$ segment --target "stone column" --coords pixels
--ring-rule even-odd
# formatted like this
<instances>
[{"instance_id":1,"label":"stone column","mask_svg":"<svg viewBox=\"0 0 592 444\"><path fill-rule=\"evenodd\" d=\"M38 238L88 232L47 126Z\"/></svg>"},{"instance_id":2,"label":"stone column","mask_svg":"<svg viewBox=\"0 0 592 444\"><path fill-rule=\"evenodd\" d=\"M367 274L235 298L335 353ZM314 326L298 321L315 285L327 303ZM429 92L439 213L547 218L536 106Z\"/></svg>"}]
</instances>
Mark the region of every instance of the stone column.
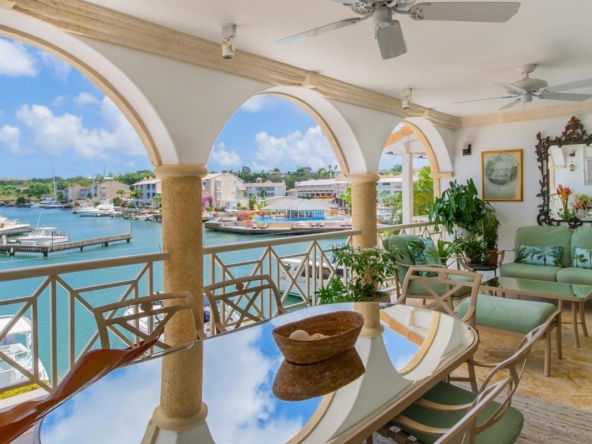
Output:
<instances>
[{"instance_id":1,"label":"stone column","mask_svg":"<svg viewBox=\"0 0 592 444\"><path fill-rule=\"evenodd\" d=\"M376 184L380 178L378 174L369 173L363 174L351 174L347 179L352 185L352 222L354 230L361 230L362 233L353 237L353 245L365 248L370 248L377 245L376 192Z\"/></svg>"},{"instance_id":2,"label":"stone column","mask_svg":"<svg viewBox=\"0 0 592 444\"><path fill-rule=\"evenodd\" d=\"M203 165L191 164L189 165L161 165L155 169L156 176L162 180L162 225L163 249L170 254L170 259L164 262L164 292L191 291L203 318L203 236L201 204L202 188L202 179L208 172ZM160 404L154 412L152 423L153 428L177 432L181 432L195 428L204 422L207 412L207 406L202 402L203 346L201 341L190 348L164 357L162 361L161 392ZM173 347L196 340L194 325L190 314L181 312L165 328L165 342Z\"/></svg>"}]
</instances>

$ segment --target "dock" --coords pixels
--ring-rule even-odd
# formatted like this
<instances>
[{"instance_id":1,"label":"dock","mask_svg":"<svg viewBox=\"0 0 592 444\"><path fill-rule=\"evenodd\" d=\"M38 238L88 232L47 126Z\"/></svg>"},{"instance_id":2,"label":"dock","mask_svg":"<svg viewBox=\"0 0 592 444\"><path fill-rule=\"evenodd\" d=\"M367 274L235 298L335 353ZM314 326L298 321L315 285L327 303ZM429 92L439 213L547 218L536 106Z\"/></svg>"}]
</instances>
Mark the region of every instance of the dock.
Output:
<instances>
[{"instance_id":1,"label":"dock","mask_svg":"<svg viewBox=\"0 0 592 444\"><path fill-rule=\"evenodd\" d=\"M347 230L351 230L351 226L331 225L319 227L312 227L309 225L290 223L270 223L264 228L255 226L248 227L242 224L227 223L216 221L210 221L205 223L205 228L214 231L254 236L252 235L299 235L316 234L342 231Z\"/></svg>"},{"instance_id":2,"label":"dock","mask_svg":"<svg viewBox=\"0 0 592 444\"><path fill-rule=\"evenodd\" d=\"M27 245L21 245L17 243L13 243L4 245L0 245L0 253L5 253L13 256L17 253L41 253L44 257L48 257L49 253L78 249L81 251L86 247L98 245L109 246L110 243L120 241L125 241L130 242L132 238L132 233L124 233L124 234L95 238L52 245L39 245L35 246Z\"/></svg>"},{"instance_id":3,"label":"dock","mask_svg":"<svg viewBox=\"0 0 592 444\"><path fill-rule=\"evenodd\" d=\"M1 237L2 236L13 236L27 233L33 231L34 227L33 229L31 226L22 226L24 227L10 228L7 229L5 228L0 231L0 239Z\"/></svg>"}]
</instances>

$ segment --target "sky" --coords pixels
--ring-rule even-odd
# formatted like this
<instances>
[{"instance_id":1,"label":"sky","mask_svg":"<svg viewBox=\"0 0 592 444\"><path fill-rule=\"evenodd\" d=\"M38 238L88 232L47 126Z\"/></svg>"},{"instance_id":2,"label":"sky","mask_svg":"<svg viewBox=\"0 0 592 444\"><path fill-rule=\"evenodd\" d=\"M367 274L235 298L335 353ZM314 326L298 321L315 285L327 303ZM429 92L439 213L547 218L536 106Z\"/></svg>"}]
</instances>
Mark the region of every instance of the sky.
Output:
<instances>
[{"instance_id":1,"label":"sky","mask_svg":"<svg viewBox=\"0 0 592 444\"><path fill-rule=\"evenodd\" d=\"M152 168L141 142L131 125L110 99L74 68L49 53L10 39L0 38L0 178L25 178L58 176L66 178L80 175L88 177L105 172L117 174ZM338 163L326 138L312 117L297 105L280 98L269 96L255 96L238 109L221 131L210 156L207 166L211 171L234 170L247 166L256 171L278 168L283 172L295 170L299 167L310 167L314 170ZM399 161L393 156L385 156L379 168L388 168Z\"/></svg>"}]
</instances>

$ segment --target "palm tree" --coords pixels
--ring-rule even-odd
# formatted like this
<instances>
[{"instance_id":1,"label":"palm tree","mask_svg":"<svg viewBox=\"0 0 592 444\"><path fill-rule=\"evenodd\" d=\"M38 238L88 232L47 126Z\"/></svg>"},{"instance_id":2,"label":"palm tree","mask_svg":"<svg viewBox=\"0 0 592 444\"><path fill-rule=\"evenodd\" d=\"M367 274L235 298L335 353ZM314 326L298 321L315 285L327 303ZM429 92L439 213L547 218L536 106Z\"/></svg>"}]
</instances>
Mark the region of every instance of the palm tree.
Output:
<instances>
[{"instance_id":1,"label":"palm tree","mask_svg":"<svg viewBox=\"0 0 592 444\"><path fill-rule=\"evenodd\" d=\"M142 191L138 189L134 189L130 194L132 198L133 199L138 201L138 203L136 206L140 207L139 206L139 200L141 196L142 198Z\"/></svg>"}]
</instances>

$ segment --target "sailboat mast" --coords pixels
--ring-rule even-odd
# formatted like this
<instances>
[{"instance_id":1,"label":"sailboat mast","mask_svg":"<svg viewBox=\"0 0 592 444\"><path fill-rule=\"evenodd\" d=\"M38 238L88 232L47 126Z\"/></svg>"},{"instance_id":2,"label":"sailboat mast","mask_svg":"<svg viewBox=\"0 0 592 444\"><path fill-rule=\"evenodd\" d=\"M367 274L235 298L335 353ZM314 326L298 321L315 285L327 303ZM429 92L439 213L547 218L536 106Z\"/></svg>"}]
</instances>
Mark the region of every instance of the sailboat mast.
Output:
<instances>
[{"instance_id":1,"label":"sailboat mast","mask_svg":"<svg viewBox=\"0 0 592 444\"><path fill-rule=\"evenodd\" d=\"M52 162L52 167L53 185L53 195L54 201L58 202L57 201L57 187L55 173L53 165L53 163Z\"/></svg>"}]
</instances>

